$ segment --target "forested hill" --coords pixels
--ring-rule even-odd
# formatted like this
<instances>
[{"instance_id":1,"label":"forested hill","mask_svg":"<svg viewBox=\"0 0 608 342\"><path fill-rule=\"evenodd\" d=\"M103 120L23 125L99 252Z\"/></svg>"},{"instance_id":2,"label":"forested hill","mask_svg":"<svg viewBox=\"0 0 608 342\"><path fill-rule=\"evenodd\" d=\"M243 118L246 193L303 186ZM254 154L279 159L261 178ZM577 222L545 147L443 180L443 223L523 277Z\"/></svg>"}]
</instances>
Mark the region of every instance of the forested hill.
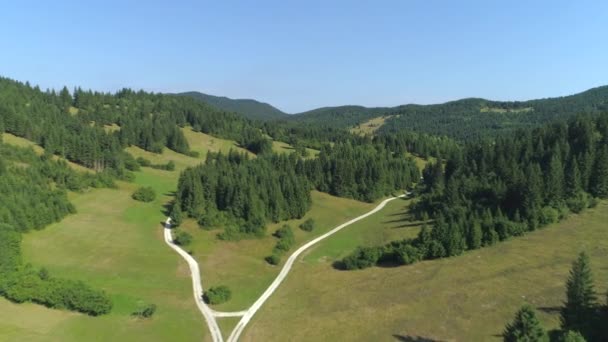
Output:
<instances>
[{"instance_id":1,"label":"forested hill","mask_svg":"<svg viewBox=\"0 0 608 342\"><path fill-rule=\"evenodd\" d=\"M227 97L210 95L198 92L183 92L176 95L183 96L187 96L204 102L221 110L238 113L250 119L257 120L274 120L287 118L288 114L285 113L269 104L250 99L232 99Z\"/></svg>"},{"instance_id":2,"label":"forested hill","mask_svg":"<svg viewBox=\"0 0 608 342\"><path fill-rule=\"evenodd\" d=\"M603 86L570 96L524 101L494 101L477 98L464 99L435 105L404 105L396 107L370 108L355 106L344 106L318 109L292 116L290 119L299 122L342 128L355 126L372 118L382 116L390 116L378 133L392 132L404 129L439 135L443 135L462 140L475 137L494 135L498 133L511 132L518 129L539 126L547 122L571 117L581 113L594 114L608 110L608 86Z\"/></svg>"}]
</instances>

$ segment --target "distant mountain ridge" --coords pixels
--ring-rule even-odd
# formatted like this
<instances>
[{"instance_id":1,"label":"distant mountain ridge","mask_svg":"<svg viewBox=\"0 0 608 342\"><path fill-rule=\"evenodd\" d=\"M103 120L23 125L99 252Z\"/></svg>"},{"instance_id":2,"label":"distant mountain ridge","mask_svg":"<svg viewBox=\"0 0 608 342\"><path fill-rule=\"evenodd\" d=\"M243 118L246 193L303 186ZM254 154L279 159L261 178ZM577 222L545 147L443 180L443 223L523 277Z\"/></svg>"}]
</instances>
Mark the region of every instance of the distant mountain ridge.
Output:
<instances>
[{"instance_id":1,"label":"distant mountain ridge","mask_svg":"<svg viewBox=\"0 0 608 342\"><path fill-rule=\"evenodd\" d=\"M468 98L437 104L423 105L409 104L392 107L367 107L352 105L319 108L297 114L289 115L268 104L252 100L236 100L193 92L179 94L193 97L224 110L240 113L251 119L270 121L283 121L335 128L346 128L355 127L374 118L384 116L388 118L377 131L378 134L407 130L447 136L460 140L509 132L522 128L536 127L547 122L568 118L578 114L595 114L608 111L608 86L601 86L568 96L519 101L496 101L479 98Z\"/></svg>"},{"instance_id":2,"label":"distant mountain ridge","mask_svg":"<svg viewBox=\"0 0 608 342\"><path fill-rule=\"evenodd\" d=\"M204 102L218 109L238 113L252 120L270 120L283 119L287 118L288 114L267 103L262 102L252 99L232 99L227 97L211 95L193 91L175 94L179 96L187 96Z\"/></svg>"}]
</instances>

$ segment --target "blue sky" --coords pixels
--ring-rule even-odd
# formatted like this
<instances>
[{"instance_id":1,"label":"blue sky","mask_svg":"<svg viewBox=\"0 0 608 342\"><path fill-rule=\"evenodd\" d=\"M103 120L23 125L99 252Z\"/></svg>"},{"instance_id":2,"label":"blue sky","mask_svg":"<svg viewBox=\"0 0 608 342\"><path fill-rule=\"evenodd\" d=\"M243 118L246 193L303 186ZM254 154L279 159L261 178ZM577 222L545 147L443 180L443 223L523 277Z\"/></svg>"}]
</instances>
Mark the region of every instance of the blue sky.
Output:
<instances>
[{"instance_id":1,"label":"blue sky","mask_svg":"<svg viewBox=\"0 0 608 342\"><path fill-rule=\"evenodd\" d=\"M0 75L52 88L80 86L96 90L113 91L125 87L161 92L198 91L237 98L253 98L270 103L287 112L298 112L322 106L357 104L372 106L440 102L471 96L507 100L516 100L565 95L608 83L608 1L297 1L124 1L56 1L50 2L10 1L0 6Z\"/></svg>"}]
</instances>

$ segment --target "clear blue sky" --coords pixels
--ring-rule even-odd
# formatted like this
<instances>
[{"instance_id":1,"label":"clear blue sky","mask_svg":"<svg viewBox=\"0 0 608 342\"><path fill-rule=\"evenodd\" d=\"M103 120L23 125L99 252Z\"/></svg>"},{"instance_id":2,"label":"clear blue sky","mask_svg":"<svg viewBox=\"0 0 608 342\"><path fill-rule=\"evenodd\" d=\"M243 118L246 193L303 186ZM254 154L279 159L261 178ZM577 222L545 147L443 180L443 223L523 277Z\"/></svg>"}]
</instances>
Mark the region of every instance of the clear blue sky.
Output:
<instances>
[{"instance_id":1,"label":"clear blue sky","mask_svg":"<svg viewBox=\"0 0 608 342\"><path fill-rule=\"evenodd\" d=\"M38 3L29 1L7 1L0 6L0 75L52 88L80 86L96 90L113 91L125 87L161 92L198 91L237 98L253 98L270 103L287 112L298 112L321 106L356 104L372 106L412 103L433 103L465 97L517 100L570 94L608 83L608 1L330 1L176 1L124 1L47 1Z\"/></svg>"}]
</instances>

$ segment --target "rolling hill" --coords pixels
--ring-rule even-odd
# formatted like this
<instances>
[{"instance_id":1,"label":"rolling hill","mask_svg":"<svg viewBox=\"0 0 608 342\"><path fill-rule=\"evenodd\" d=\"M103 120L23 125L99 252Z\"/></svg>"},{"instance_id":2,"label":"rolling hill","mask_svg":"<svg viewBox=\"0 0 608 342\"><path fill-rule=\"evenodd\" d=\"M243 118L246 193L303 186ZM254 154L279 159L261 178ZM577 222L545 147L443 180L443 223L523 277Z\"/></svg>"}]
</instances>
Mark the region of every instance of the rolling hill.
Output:
<instances>
[{"instance_id":1,"label":"rolling hill","mask_svg":"<svg viewBox=\"0 0 608 342\"><path fill-rule=\"evenodd\" d=\"M183 92L176 95L183 96L187 96L204 102L219 109L238 113L250 119L257 120L270 120L283 119L289 116L285 113L269 104L250 99L232 99L227 97L210 95L198 92Z\"/></svg>"},{"instance_id":2,"label":"rolling hill","mask_svg":"<svg viewBox=\"0 0 608 342\"><path fill-rule=\"evenodd\" d=\"M346 128L353 127L380 116L391 116L378 131L379 133L399 131L405 129L439 135L444 135L461 140L482 136L490 136L499 133L510 132L517 129L535 127L555 120L566 119L578 114L595 114L608 110L608 86L602 86L569 96L523 101L495 101L478 98L468 98L439 104L425 105L408 104L395 107L380 107L370 108L359 106L345 106L320 108L291 116L289 120L310 124L319 124L336 128Z\"/></svg>"}]
</instances>

